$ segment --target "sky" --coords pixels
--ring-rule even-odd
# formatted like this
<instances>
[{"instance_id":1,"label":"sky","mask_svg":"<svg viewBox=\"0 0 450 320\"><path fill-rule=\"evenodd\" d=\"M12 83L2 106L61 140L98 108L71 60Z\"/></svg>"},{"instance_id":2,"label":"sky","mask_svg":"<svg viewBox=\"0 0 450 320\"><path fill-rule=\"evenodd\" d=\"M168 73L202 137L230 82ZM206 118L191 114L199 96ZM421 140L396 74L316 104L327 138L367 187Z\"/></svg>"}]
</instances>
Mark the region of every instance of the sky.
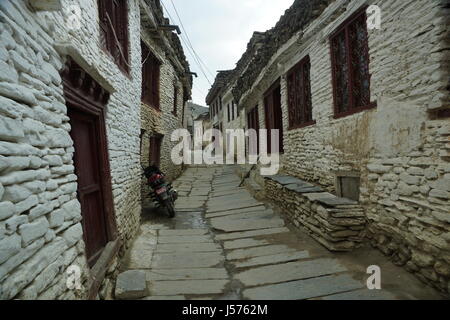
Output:
<instances>
[{"instance_id":1,"label":"sky","mask_svg":"<svg viewBox=\"0 0 450 320\"><path fill-rule=\"evenodd\" d=\"M294 0L161 0L167 16L171 19L171 23L181 26L178 15L184 27L181 31L182 43L192 71L198 73L198 78L194 77L193 102L205 106L205 98L214 80L217 70L225 70L234 69L235 65L245 51L248 43L254 31L265 31L273 27L286 10L293 4ZM196 61L188 45L189 41L203 63ZM200 69L199 64L203 66L204 72Z\"/></svg>"}]
</instances>

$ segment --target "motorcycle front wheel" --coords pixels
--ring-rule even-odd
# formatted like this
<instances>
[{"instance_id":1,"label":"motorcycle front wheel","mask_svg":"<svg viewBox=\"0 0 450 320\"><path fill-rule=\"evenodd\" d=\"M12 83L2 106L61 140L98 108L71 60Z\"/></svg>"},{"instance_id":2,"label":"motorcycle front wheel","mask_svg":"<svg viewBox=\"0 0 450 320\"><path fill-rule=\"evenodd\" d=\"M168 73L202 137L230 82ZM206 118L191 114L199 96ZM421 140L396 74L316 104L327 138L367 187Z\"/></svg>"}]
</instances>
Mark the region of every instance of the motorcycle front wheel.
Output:
<instances>
[{"instance_id":1,"label":"motorcycle front wheel","mask_svg":"<svg viewBox=\"0 0 450 320\"><path fill-rule=\"evenodd\" d=\"M166 202L166 207L169 217L170 218L174 218L176 214L174 207L174 203L173 205L172 201L168 200Z\"/></svg>"}]
</instances>

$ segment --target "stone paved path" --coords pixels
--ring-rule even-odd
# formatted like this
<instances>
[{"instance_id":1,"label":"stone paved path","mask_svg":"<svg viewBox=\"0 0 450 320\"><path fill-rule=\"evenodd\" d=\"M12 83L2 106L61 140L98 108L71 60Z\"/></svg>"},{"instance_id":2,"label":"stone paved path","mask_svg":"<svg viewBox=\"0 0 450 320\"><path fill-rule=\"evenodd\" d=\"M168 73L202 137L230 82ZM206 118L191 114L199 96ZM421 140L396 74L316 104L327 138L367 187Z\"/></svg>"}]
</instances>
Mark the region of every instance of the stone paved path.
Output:
<instances>
[{"instance_id":1,"label":"stone paved path","mask_svg":"<svg viewBox=\"0 0 450 320\"><path fill-rule=\"evenodd\" d=\"M174 184L181 194L176 204L177 217L171 221L162 214L149 210L145 213L141 230L126 259L123 270L132 270L121 275L125 279L146 279L147 290L142 293L142 284L134 288L130 281L117 281L123 285L116 290L122 298L136 298L136 295L151 300L176 299L277 299L287 300L308 299L398 299L435 298L431 292L416 294L414 287L423 288L416 281L402 270L388 267L401 275L386 275L387 289L371 291L366 288L365 281L368 276L365 272L369 262L359 265L344 255L332 254L318 245L307 236L287 225L281 216L263 203L255 200L245 188L238 187L240 181L233 171L233 167L217 167L213 168L190 168ZM406 286L402 281L413 281Z\"/></svg>"}]
</instances>

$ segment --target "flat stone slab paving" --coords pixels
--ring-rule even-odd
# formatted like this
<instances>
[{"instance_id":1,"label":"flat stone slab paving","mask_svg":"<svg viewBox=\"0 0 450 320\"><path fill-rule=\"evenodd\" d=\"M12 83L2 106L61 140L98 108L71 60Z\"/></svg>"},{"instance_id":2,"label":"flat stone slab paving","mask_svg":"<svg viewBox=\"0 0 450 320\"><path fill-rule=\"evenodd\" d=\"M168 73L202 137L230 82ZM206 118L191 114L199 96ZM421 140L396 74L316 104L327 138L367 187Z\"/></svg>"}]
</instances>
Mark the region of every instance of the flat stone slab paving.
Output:
<instances>
[{"instance_id":1,"label":"flat stone slab paving","mask_svg":"<svg viewBox=\"0 0 450 320\"><path fill-rule=\"evenodd\" d=\"M242 272L236 275L235 279L240 280L245 286L259 286L267 284L278 283L296 280L306 279L315 277L319 277L336 273L347 271L345 267L341 265L335 259L318 259L310 261L298 262L293 262L270 266L266 266L257 268Z\"/></svg>"},{"instance_id":2,"label":"flat stone slab paving","mask_svg":"<svg viewBox=\"0 0 450 320\"><path fill-rule=\"evenodd\" d=\"M249 238L257 236L272 235L276 234L287 233L291 231L287 228L284 227L280 228L263 229L251 231L237 232L229 233L216 235L215 239L221 241L238 239L245 238Z\"/></svg>"},{"instance_id":3,"label":"flat stone slab paving","mask_svg":"<svg viewBox=\"0 0 450 320\"><path fill-rule=\"evenodd\" d=\"M225 288L229 281L227 280L183 280L181 281L155 281L151 282L150 287L150 293L152 296L159 295L165 295L163 296L172 295L199 295L216 294L220 294L224 292Z\"/></svg>"},{"instance_id":4,"label":"flat stone slab paving","mask_svg":"<svg viewBox=\"0 0 450 320\"><path fill-rule=\"evenodd\" d=\"M239 214L248 213L260 212L262 211L269 210L271 209L267 209L262 205L260 206L252 207L240 209L228 210L219 212L211 213L206 213L205 216L208 220L208 218L212 218L228 216Z\"/></svg>"},{"instance_id":5,"label":"flat stone slab paving","mask_svg":"<svg viewBox=\"0 0 450 320\"><path fill-rule=\"evenodd\" d=\"M224 256L220 253L216 252L200 253L185 252L187 253L182 253L164 254L162 253L155 256L152 262L152 268L161 269L179 269L180 267L187 268L208 268L215 267L220 264L224 262Z\"/></svg>"},{"instance_id":6,"label":"flat stone slab paving","mask_svg":"<svg viewBox=\"0 0 450 320\"><path fill-rule=\"evenodd\" d=\"M219 244L213 243L178 243L174 244L158 244L155 251L157 253L161 253L182 252L213 252L217 251L221 252L222 250Z\"/></svg>"},{"instance_id":7,"label":"flat stone slab paving","mask_svg":"<svg viewBox=\"0 0 450 320\"><path fill-rule=\"evenodd\" d=\"M223 245L225 250L236 249L244 248L261 246L270 244L269 242L265 240L245 239L239 239L237 240L225 241Z\"/></svg>"},{"instance_id":8,"label":"flat stone slab paving","mask_svg":"<svg viewBox=\"0 0 450 320\"><path fill-rule=\"evenodd\" d=\"M146 280L146 275L144 271L138 270L132 270L121 273L117 278L115 292L115 297L120 300L137 299L145 297L148 295Z\"/></svg>"},{"instance_id":9,"label":"flat stone slab paving","mask_svg":"<svg viewBox=\"0 0 450 320\"><path fill-rule=\"evenodd\" d=\"M182 296L152 296L144 298L141 300L150 300L165 301L169 301L174 300L172 301L181 300L186 300L186 297Z\"/></svg>"},{"instance_id":10,"label":"flat stone slab paving","mask_svg":"<svg viewBox=\"0 0 450 320\"><path fill-rule=\"evenodd\" d=\"M285 262L298 261L296 260L306 259L310 257L309 253L306 251L298 251L300 252L282 253L273 255L258 257L253 258L249 259L244 262L238 262L234 263L236 268L245 268L259 266L264 265L275 264Z\"/></svg>"},{"instance_id":11,"label":"flat stone slab paving","mask_svg":"<svg viewBox=\"0 0 450 320\"><path fill-rule=\"evenodd\" d=\"M296 251L296 249L289 247L285 245L271 245L267 246L245 249L239 249L230 251L226 254L227 260L240 260L247 259L255 257L271 255L281 253L292 252Z\"/></svg>"},{"instance_id":12,"label":"flat stone slab paving","mask_svg":"<svg viewBox=\"0 0 450 320\"><path fill-rule=\"evenodd\" d=\"M169 281L176 280L218 280L229 279L229 277L226 269L222 268L200 268L196 269L154 269L146 272L147 281L165 280Z\"/></svg>"},{"instance_id":13,"label":"flat stone slab paving","mask_svg":"<svg viewBox=\"0 0 450 320\"><path fill-rule=\"evenodd\" d=\"M151 268L152 260L154 254L154 250L139 250L139 248L135 249L133 249L129 254L127 262L125 263L125 267L128 269L149 269Z\"/></svg>"},{"instance_id":14,"label":"flat stone slab paving","mask_svg":"<svg viewBox=\"0 0 450 320\"><path fill-rule=\"evenodd\" d=\"M337 276L328 276L304 280L284 283L243 290L243 296L245 299L258 300L301 300L314 298L363 288L363 284L348 275L339 275Z\"/></svg>"},{"instance_id":15,"label":"flat stone slab paving","mask_svg":"<svg viewBox=\"0 0 450 320\"><path fill-rule=\"evenodd\" d=\"M158 244L166 244L185 243L204 243L213 242L213 240L211 236L207 235L199 236L194 235L192 236L162 236L158 237Z\"/></svg>"},{"instance_id":16,"label":"flat stone slab paving","mask_svg":"<svg viewBox=\"0 0 450 320\"><path fill-rule=\"evenodd\" d=\"M263 209L265 210L252 211L241 213L237 213L230 215L218 217L215 220L216 222L221 220L225 221L244 220L249 219L268 219L275 218L274 212L270 209Z\"/></svg>"},{"instance_id":17,"label":"flat stone slab paving","mask_svg":"<svg viewBox=\"0 0 450 320\"><path fill-rule=\"evenodd\" d=\"M214 229L227 232L247 231L252 230L272 228L284 227L285 225L284 221L280 218L266 219L252 219L230 220L217 220L220 218L216 218L211 220L211 224Z\"/></svg>"},{"instance_id":18,"label":"flat stone slab paving","mask_svg":"<svg viewBox=\"0 0 450 320\"><path fill-rule=\"evenodd\" d=\"M393 294L385 290L376 290L363 289L359 290L332 295L330 296L322 297L321 300L398 300L398 298Z\"/></svg>"},{"instance_id":19,"label":"flat stone slab paving","mask_svg":"<svg viewBox=\"0 0 450 320\"><path fill-rule=\"evenodd\" d=\"M188 229L184 230L180 229L175 229L177 230L160 230L158 234L161 236L192 236L205 235L209 233L209 229Z\"/></svg>"}]
</instances>

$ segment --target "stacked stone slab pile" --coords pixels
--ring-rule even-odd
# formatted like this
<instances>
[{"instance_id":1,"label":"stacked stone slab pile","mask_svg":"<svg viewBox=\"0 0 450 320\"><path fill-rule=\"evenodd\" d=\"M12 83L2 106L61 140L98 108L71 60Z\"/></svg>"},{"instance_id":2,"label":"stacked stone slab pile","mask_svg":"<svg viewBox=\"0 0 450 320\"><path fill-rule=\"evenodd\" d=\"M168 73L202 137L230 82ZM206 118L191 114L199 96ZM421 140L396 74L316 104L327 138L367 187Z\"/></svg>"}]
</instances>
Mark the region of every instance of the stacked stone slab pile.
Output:
<instances>
[{"instance_id":1,"label":"stacked stone slab pile","mask_svg":"<svg viewBox=\"0 0 450 320\"><path fill-rule=\"evenodd\" d=\"M284 210L290 220L297 226L302 226L306 228L312 237L328 249L332 251L350 251L357 247L362 241L364 237L366 221L364 212L362 208L357 202L344 198L340 198L322 190L321 188L303 181L294 177L277 175L265 177L266 181L265 186L267 197Z\"/></svg>"}]
</instances>

